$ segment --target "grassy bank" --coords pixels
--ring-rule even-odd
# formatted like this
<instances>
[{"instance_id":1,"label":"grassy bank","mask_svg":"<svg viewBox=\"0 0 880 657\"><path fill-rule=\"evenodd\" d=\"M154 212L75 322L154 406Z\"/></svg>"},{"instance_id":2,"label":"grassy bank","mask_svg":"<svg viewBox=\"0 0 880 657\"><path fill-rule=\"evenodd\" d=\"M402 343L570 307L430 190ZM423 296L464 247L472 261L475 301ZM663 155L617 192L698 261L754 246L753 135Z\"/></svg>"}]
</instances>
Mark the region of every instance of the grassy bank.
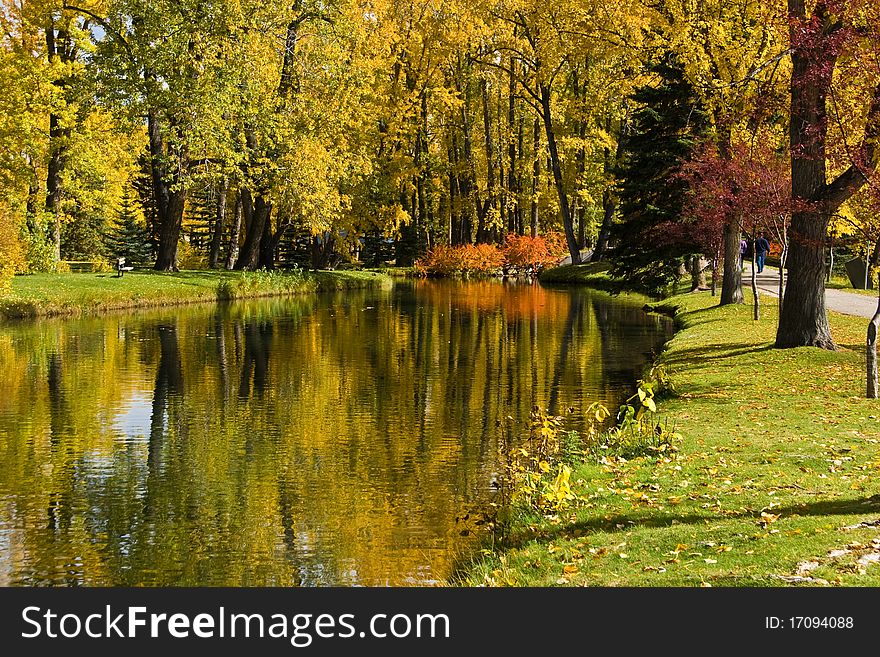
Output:
<instances>
[{"instance_id":1,"label":"grassy bank","mask_svg":"<svg viewBox=\"0 0 880 657\"><path fill-rule=\"evenodd\" d=\"M573 285L584 285L600 289L611 290L615 281L607 274L611 264L604 262L597 262L548 268L542 271L539 276L539 282L546 284Z\"/></svg>"},{"instance_id":2,"label":"grassy bank","mask_svg":"<svg viewBox=\"0 0 880 657\"><path fill-rule=\"evenodd\" d=\"M15 277L10 295L0 299L0 318L10 319L49 316L74 316L110 310L145 307L158 307L200 302L290 295L327 290L337 290L389 285L391 279L379 273L356 271L333 271L309 273L201 271L185 271L174 273L137 271L126 273L121 279L110 273L84 274L38 274Z\"/></svg>"},{"instance_id":3,"label":"grassy bank","mask_svg":"<svg viewBox=\"0 0 880 657\"><path fill-rule=\"evenodd\" d=\"M515 515L506 549L488 553L465 571L462 583L498 585L697 586L880 585L880 529L874 524L880 516L880 401L864 399L863 348L866 320L831 314L832 330L841 350L828 352L810 348L773 350L776 306L768 297L761 322L752 322L750 306L716 307L717 298L702 293L677 296L664 302L665 309L675 313L679 330L660 359L670 375L676 391L660 403L658 417L674 419L680 436L675 453L623 459L610 454L601 461L579 459L571 477L573 498L567 508L553 515L522 511Z\"/></svg>"}]
</instances>

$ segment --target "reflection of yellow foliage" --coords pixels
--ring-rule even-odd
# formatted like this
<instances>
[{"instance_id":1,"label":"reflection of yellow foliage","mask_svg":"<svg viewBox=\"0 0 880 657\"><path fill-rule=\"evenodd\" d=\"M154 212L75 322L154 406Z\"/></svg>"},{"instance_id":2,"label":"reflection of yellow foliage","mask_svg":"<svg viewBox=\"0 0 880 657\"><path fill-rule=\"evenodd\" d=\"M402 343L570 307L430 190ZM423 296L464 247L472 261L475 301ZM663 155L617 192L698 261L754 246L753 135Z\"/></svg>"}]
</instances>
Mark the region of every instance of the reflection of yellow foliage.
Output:
<instances>
[{"instance_id":1,"label":"reflection of yellow foliage","mask_svg":"<svg viewBox=\"0 0 880 657\"><path fill-rule=\"evenodd\" d=\"M19 241L16 228L13 224L12 219L5 207L0 207L0 296L9 290L13 276L18 272L24 271L26 267L23 248Z\"/></svg>"},{"instance_id":2,"label":"reflection of yellow foliage","mask_svg":"<svg viewBox=\"0 0 880 657\"><path fill-rule=\"evenodd\" d=\"M386 291L349 291L319 303L316 297L237 304L225 309L198 307L67 321L51 320L0 331L0 370L7 374L0 386L0 493L17 495L28 503L0 507L0 521L17 528L8 557L14 573L88 584L245 585L429 583L446 579L466 534L478 528L459 521L485 500L494 454L495 424L506 416L527 417L533 400L548 399L555 377L562 388L603 396L600 332L587 330L570 349L564 373L557 374L564 336L561 323L576 320L594 328L600 320L590 304L568 293L530 286L415 281L419 304L394 313ZM570 473L554 465L547 474L546 504L562 505L570 493ZM70 525L48 531L47 508L57 517L72 516ZM28 408L27 431L21 431L21 409ZM81 555L81 561L66 563L58 554ZM581 403L562 394L560 404Z\"/></svg>"}]
</instances>

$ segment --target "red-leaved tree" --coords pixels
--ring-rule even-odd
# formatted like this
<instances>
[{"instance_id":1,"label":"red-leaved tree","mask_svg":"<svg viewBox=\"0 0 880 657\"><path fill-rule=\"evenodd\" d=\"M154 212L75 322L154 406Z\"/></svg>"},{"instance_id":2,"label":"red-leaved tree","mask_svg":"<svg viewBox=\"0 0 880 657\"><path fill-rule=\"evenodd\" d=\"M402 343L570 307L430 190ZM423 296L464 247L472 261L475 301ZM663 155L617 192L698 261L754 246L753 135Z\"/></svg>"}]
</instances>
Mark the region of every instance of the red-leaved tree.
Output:
<instances>
[{"instance_id":1,"label":"red-leaved tree","mask_svg":"<svg viewBox=\"0 0 880 657\"><path fill-rule=\"evenodd\" d=\"M751 240L752 244L761 232L767 232L771 240L781 245L779 279L780 310L785 283L785 268L788 250L788 228L794 205L791 198L790 173L785 159L771 146L772 140L769 135L755 134L750 144L740 143L733 144L727 157L722 156L714 146L708 144L693 161L684 164L680 174L688 183L692 192L684 214L692 220L695 241L720 253L724 228L734 221L736 231ZM753 266L752 283L756 320L759 315L757 288Z\"/></svg>"}]
</instances>

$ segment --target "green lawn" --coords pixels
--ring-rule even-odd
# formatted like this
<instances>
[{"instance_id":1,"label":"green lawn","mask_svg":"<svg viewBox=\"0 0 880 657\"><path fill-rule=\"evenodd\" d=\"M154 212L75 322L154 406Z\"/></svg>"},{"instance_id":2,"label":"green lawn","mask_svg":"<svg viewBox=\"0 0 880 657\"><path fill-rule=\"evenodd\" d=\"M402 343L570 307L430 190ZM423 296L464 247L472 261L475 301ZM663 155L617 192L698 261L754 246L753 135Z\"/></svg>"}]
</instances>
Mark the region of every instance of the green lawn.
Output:
<instances>
[{"instance_id":1,"label":"green lawn","mask_svg":"<svg viewBox=\"0 0 880 657\"><path fill-rule=\"evenodd\" d=\"M876 297L879 292L875 289L856 289L852 287L851 283L847 277L838 275L833 275L830 281L826 283L826 289L838 289L849 292Z\"/></svg>"},{"instance_id":2,"label":"green lawn","mask_svg":"<svg viewBox=\"0 0 880 657\"><path fill-rule=\"evenodd\" d=\"M880 401L864 399L864 341L866 320L832 313L831 324L840 350L834 353L811 348L777 350L772 348L776 322L776 300L765 297L762 321L752 322L750 305L720 308L708 293L679 295L662 303L666 310L675 312L680 329L659 359L670 372L676 393L660 403L659 417L673 419L683 437L673 457L607 458L605 463L583 462L574 471L576 502L555 516L520 512L511 528L511 540L505 551L487 552L463 570L461 583L499 585L697 586L880 585L880 540L880 528L872 524L880 518Z\"/></svg>"},{"instance_id":3,"label":"green lawn","mask_svg":"<svg viewBox=\"0 0 880 657\"><path fill-rule=\"evenodd\" d=\"M567 265L545 269L539 274L539 280L546 284L586 285L602 289L609 289L615 281L607 274L611 264L605 262L585 263L577 265Z\"/></svg>"},{"instance_id":4,"label":"green lawn","mask_svg":"<svg viewBox=\"0 0 880 657\"><path fill-rule=\"evenodd\" d=\"M129 272L119 279L115 273L37 274L15 277L10 294L0 300L0 317L17 318L57 315L77 315L115 309L162 306L229 299L287 295L317 291L390 284L390 279L381 273L357 271L333 271L310 273L202 271L183 271L176 273L164 273L146 270Z\"/></svg>"}]
</instances>

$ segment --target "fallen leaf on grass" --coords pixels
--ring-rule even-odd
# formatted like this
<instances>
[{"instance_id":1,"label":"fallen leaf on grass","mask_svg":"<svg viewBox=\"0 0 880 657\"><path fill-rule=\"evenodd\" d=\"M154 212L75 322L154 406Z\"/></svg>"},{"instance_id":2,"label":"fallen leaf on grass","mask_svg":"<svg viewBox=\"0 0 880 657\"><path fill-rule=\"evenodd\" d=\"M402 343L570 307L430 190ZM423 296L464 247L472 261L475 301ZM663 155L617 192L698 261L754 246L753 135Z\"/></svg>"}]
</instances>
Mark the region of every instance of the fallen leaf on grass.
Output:
<instances>
[{"instance_id":1,"label":"fallen leaf on grass","mask_svg":"<svg viewBox=\"0 0 880 657\"><path fill-rule=\"evenodd\" d=\"M767 528L771 524L779 520L780 516L781 515L764 512L761 513L761 518L758 524L764 528Z\"/></svg>"}]
</instances>

